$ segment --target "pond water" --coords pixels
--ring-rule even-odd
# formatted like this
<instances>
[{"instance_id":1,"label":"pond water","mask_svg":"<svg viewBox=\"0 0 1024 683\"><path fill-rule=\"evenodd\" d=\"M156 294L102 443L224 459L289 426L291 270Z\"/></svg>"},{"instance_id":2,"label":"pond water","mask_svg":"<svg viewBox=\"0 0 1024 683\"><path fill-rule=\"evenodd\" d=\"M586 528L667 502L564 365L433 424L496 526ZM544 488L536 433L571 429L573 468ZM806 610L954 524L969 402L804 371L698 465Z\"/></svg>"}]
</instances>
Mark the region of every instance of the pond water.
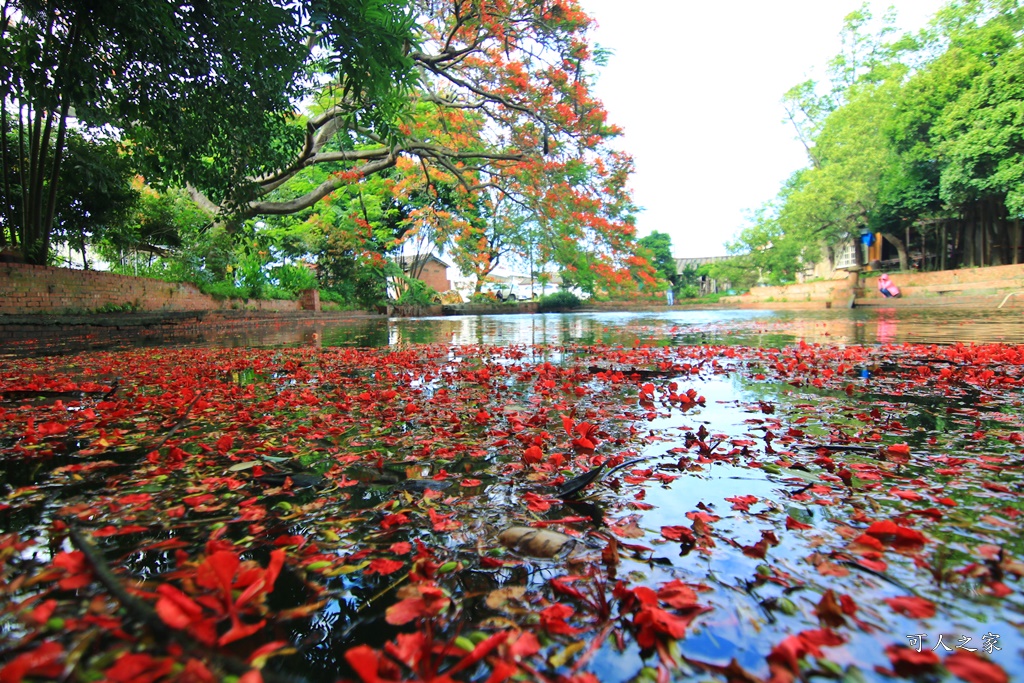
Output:
<instances>
[{"instance_id":1,"label":"pond water","mask_svg":"<svg viewBox=\"0 0 1024 683\"><path fill-rule=\"evenodd\" d=\"M160 662L169 656L158 640L110 635L116 604L94 580L74 592L48 582L76 580L68 525L91 534L99 553L173 624L226 631L233 621L217 616L205 580L226 552L265 568L283 550L285 567L273 592L241 610L242 624L267 623L221 650L244 660L260 647L277 648L264 673L308 680L425 680L447 671L457 680L625 681L655 679L746 681L802 677L857 681L893 676L979 681L1024 674L1022 500L1024 473L1024 317L1020 313L888 310L811 312L713 311L452 317L265 326L172 339L87 340L102 349L71 353L71 347L20 348L18 358L0 362L0 580L12 605L0 613L0 660L50 641L75 654L82 678L92 678L130 647ZM553 559L503 545L502 534L515 525L550 530L573 542ZM565 481L621 463L576 496L558 494ZM60 632L32 615L51 599L47 614L76 625ZM90 599L91 622L76 617ZM19 549L12 537L36 542Z\"/></svg>"},{"instance_id":2,"label":"pond water","mask_svg":"<svg viewBox=\"0 0 1024 683\"><path fill-rule=\"evenodd\" d=\"M893 308L800 311L730 310L464 316L412 318L355 317L341 320L263 323L225 328L202 328L181 333L142 329L80 335L69 329L66 334L8 344L0 353L0 358L68 353L77 351L141 346L272 347L310 345L372 347L434 343L467 344L637 344L717 344L763 346L783 346L799 342L830 344L931 343L1024 343L1024 315L1019 311L985 311Z\"/></svg>"}]
</instances>

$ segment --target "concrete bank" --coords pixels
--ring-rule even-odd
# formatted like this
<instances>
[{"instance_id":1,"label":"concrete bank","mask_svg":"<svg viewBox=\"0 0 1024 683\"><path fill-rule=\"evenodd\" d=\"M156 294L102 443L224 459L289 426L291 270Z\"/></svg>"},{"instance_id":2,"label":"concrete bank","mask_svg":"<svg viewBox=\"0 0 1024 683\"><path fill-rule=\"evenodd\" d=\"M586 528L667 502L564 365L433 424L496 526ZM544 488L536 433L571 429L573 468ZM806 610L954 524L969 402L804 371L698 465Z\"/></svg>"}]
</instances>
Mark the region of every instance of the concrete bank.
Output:
<instances>
[{"instance_id":1,"label":"concrete bank","mask_svg":"<svg viewBox=\"0 0 1024 683\"><path fill-rule=\"evenodd\" d=\"M902 292L899 298L886 298L876 288L877 274L869 272L851 276L844 280L819 281L774 287L758 287L741 296L723 297L720 305L731 308L798 310L802 309L845 308L852 304L858 307L906 307L935 308L940 307L973 308L984 310L1003 308L1024 309L1024 286L1024 264L928 272L906 272L890 273L890 278Z\"/></svg>"}]
</instances>

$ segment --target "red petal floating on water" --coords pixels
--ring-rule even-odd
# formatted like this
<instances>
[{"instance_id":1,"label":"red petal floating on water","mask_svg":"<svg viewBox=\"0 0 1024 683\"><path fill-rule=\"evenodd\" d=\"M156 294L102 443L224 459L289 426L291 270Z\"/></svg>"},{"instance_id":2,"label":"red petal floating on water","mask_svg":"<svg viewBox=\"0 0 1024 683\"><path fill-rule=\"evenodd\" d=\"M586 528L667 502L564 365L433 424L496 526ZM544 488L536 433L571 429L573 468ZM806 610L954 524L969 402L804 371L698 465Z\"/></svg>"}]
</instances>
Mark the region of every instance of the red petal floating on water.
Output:
<instances>
[{"instance_id":1,"label":"red petal floating on water","mask_svg":"<svg viewBox=\"0 0 1024 683\"><path fill-rule=\"evenodd\" d=\"M0 671L0 683L20 683L25 676L41 676L49 678L58 678L63 672L63 666L59 661L64 653L63 647L56 642L48 641L43 643L37 648L19 655L7 663Z\"/></svg>"},{"instance_id":2,"label":"red petal floating on water","mask_svg":"<svg viewBox=\"0 0 1024 683\"><path fill-rule=\"evenodd\" d=\"M389 575L403 568L406 565L400 561L384 558L379 558L370 562L369 566L365 570L365 574L372 574L377 573L383 575Z\"/></svg>"},{"instance_id":3,"label":"red petal floating on water","mask_svg":"<svg viewBox=\"0 0 1024 683\"><path fill-rule=\"evenodd\" d=\"M964 650L958 650L946 656L942 663L952 674L970 683L1008 683L1009 677L1005 670L999 665L972 652Z\"/></svg>"},{"instance_id":4,"label":"red petal floating on water","mask_svg":"<svg viewBox=\"0 0 1024 683\"><path fill-rule=\"evenodd\" d=\"M900 596L898 597L886 598L885 601L893 610L901 614L914 618L928 618L934 616L936 612L934 603L924 598L913 596Z\"/></svg>"},{"instance_id":5,"label":"red petal floating on water","mask_svg":"<svg viewBox=\"0 0 1024 683\"><path fill-rule=\"evenodd\" d=\"M905 677L909 677L933 670L939 662L939 658L936 653L929 650L923 650L919 652L907 646L894 644L887 647L885 651L897 674Z\"/></svg>"}]
</instances>

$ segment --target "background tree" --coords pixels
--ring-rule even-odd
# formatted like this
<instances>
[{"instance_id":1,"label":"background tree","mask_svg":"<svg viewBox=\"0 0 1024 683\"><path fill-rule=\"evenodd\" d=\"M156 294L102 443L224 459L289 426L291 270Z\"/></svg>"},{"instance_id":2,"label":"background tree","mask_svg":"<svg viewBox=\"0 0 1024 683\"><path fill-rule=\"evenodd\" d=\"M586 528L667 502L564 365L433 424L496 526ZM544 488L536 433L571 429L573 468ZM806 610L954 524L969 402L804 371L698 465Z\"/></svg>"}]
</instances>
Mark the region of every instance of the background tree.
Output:
<instances>
[{"instance_id":1,"label":"background tree","mask_svg":"<svg viewBox=\"0 0 1024 683\"><path fill-rule=\"evenodd\" d=\"M138 156L162 168L166 180L194 178L221 198L244 196L250 178L280 167L291 153L283 143L298 134L287 118L294 113L294 102L312 85L306 75L314 62L328 61L345 88L347 102L360 103L362 118L388 123L396 113L395 94L411 77L411 63L405 54L414 20L402 3L390 0L309 0L300 3L272 0L238 3L168 3L155 0L9 0L0 7L0 48L9 58L0 63L0 139L7 145L13 132L16 143L3 152L5 194L17 193L21 201L5 207L3 241L19 247L27 261L43 264L48 257L70 124L119 127L126 121Z\"/></svg>"},{"instance_id":2,"label":"background tree","mask_svg":"<svg viewBox=\"0 0 1024 683\"><path fill-rule=\"evenodd\" d=\"M796 174L774 200L760 210L732 248L749 268L770 269L767 281L783 279L823 257L818 245L831 249L865 231L880 233L895 248L902 269L910 267L911 235L919 256L934 255L937 267L1007 263L1020 261L1024 204L1020 201L1022 135L1018 122L1023 94L1019 88L1024 11L1014 0L971 0L950 4L936 15L928 29L912 36L897 36L887 16L871 35L872 18L864 9L848 15L843 32L844 51L831 62L827 83L801 83L786 94L787 113L808 153L808 167ZM792 269L794 257L801 267Z\"/></svg>"},{"instance_id":3,"label":"background tree","mask_svg":"<svg viewBox=\"0 0 1024 683\"><path fill-rule=\"evenodd\" d=\"M656 271L660 279L664 281L672 288L679 284L675 258L672 254L671 235L653 230L652 233L638 240L638 245L649 253L641 253Z\"/></svg>"},{"instance_id":4,"label":"background tree","mask_svg":"<svg viewBox=\"0 0 1024 683\"><path fill-rule=\"evenodd\" d=\"M333 81L320 91L314 113L294 120L302 138L292 159L273 172L253 173L232 192L218 194L216 185L204 184L200 173L191 184L196 201L223 222L258 215L283 215L307 209L339 189L397 166L403 179L421 173L418 184L434 194L439 187L456 183L471 206L473 194L500 192L529 210L536 211L589 253L589 259L618 270L634 249L633 207L626 184L632 160L605 145L620 131L606 122L606 112L590 92L592 54L585 37L590 21L575 2L451 2L420 2L415 7L422 37L408 55L420 75L397 125L386 127L350 115L355 107L341 81ZM283 200L277 192L305 168L328 163L335 169L320 185ZM436 221L424 220L420 227L443 231L428 240L440 248L458 232L452 212ZM541 258L560 253L550 241Z\"/></svg>"}]
</instances>

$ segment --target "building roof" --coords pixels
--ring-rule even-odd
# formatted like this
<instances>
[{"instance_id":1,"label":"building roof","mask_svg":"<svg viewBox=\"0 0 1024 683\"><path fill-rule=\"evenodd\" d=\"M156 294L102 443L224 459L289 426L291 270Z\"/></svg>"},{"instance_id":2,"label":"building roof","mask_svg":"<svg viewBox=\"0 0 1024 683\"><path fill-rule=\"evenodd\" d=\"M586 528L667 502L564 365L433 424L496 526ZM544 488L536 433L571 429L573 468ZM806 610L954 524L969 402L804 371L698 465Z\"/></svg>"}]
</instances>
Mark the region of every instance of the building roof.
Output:
<instances>
[{"instance_id":1,"label":"building roof","mask_svg":"<svg viewBox=\"0 0 1024 683\"><path fill-rule=\"evenodd\" d=\"M413 267L426 262L434 261L446 268L452 267L450 265L433 254L425 255L421 254L413 255L402 254L395 257L395 261L402 267L403 271L407 271Z\"/></svg>"}]
</instances>

